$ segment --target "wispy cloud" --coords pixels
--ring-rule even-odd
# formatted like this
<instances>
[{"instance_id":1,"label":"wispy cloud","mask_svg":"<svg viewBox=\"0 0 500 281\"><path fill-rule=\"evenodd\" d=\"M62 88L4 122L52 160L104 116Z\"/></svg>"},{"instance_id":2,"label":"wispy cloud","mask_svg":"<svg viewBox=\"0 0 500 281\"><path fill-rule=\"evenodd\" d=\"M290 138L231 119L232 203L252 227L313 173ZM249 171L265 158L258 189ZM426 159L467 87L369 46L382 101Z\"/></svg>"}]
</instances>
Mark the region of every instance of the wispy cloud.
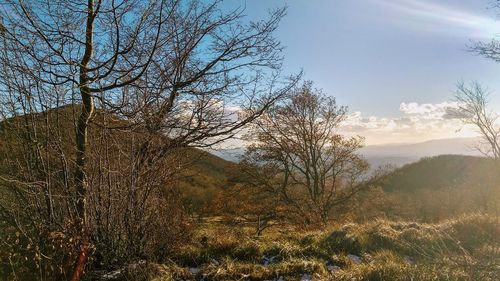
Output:
<instances>
[{"instance_id":1,"label":"wispy cloud","mask_svg":"<svg viewBox=\"0 0 500 281\"><path fill-rule=\"evenodd\" d=\"M377 4L382 6L394 14L388 19L397 21L398 23L417 28L423 31L430 32L444 32L452 34L462 34L473 37L490 37L500 34L500 23L490 16L478 14L456 7L450 5L438 4L423 0L372 0Z\"/></svg>"}]
</instances>

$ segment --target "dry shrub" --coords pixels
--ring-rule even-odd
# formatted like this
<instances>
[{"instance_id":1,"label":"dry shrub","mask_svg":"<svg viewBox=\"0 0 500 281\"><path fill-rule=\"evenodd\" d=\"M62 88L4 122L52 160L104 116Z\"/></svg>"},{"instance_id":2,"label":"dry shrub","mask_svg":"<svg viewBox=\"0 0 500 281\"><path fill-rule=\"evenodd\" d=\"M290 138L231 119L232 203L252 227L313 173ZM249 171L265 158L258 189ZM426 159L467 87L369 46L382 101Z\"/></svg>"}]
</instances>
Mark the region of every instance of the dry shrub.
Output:
<instances>
[{"instance_id":1,"label":"dry shrub","mask_svg":"<svg viewBox=\"0 0 500 281\"><path fill-rule=\"evenodd\" d=\"M52 280L66 280L78 253L78 245L82 237L74 223L75 197L72 192L75 186L70 175L74 173L74 166L70 160L74 152L71 148L73 131L71 121L76 107L68 106L47 112L13 118L0 123L0 231L1 279L6 276L15 276L15 280L45 279ZM190 238L191 226L182 205L175 176L181 168L178 159L185 155L181 148L173 147L158 156L158 150L170 141L164 137L137 131L122 131L93 125L89 139L88 189L86 198L89 209L87 216L90 236L90 247L88 269L111 270L140 259L163 261ZM95 121L112 125L119 125L116 120L111 124L111 115L98 112ZM27 138L33 131L39 131L37 137ZM25 120L30 120L30 125L26 129L23 125Z\"/></svg>"},{"instance_id":2,"label":"dry shrub","mask_svg":"<svg viewBox=\"0 0 500 281\"><path fill-rule=\"evenodd\" d=\"M46 230L43 232L35 232L28 227L21 230L12 226L6 225L0 225L0 237L2 237L0 245L0 280L64 280L68 278L67 273L72 267L77 257L78 241L78 237L73 233ZM71 231L70 226L65 231Z\"/></svg>"}]
</instances>

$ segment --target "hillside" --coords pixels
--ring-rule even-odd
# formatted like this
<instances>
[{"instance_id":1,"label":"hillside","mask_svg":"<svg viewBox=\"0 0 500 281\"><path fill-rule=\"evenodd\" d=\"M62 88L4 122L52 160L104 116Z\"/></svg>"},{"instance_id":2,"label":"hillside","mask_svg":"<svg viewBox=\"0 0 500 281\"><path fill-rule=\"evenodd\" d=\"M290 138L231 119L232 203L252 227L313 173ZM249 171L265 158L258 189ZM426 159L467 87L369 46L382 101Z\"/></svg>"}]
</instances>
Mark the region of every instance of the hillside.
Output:
<instances>
[{"instance_id":1,"label":"hillside","mask_svg":"<svg viewBox=\"0 0 500 281\"><path fill-rule=\"evenodd\" d=\"M454 189L458 193L463 192L459 189L470 189L472 193L478 192L494 180L495 171L494 164L491 159L477 156L455 155L440 155L432 157L425 157L418 161L408 164L396 169L384 178L379 183L383 190L388 193L401 192L413 193L426 192L437 195L442 190ZM185 201L189 209L196 212L210 207L210 202L225 185L228 177L237 167L235 163L204 151L193 150L193 164L186 172L180 181L181 191L184 195Z\"/></svg>"},{"instance_id":2,"label":"hillside","mask_svg":"<svg viewBox=\"0 0 500 281\"><path fill-rule=\"evenodd\" d=\"M457 155L442 155L438 156L424 158L417 162L405 165L391 173L380 183L385 191L405 191L434 190L442 188L455 187L462 186L469 183L475 185L485 183L495 174L494 167L492 160L484 157Z\"/></svg>"},{"instance_id":3,"label":"hillside","mask_svg":"<svg viewBox=\"0 0 500 281\"><path fill-rule=\"evenodd\" d=\"M183 170L183 174L179 177L178 182L180 189L188 203L194 205L198 205L210 199L225 183L228 171L237 165L235 163L228 161L202 150L195 148L185 148L183 161L187 168ZM13 143L11 140L18 136L18 129L23 130L23 126L31 126L34 124L42 129L46 128L44 122L53 123L48 133L42 130L36 135L37 141L33 142L33 145L43 143L44 137L47 133L59 136L62 141L64 150L71 151L71 145L74 141L74 127L72 123L76 120L77 114L79 109L74 106L64 106L44 112L27 115L22 115L4 120L0 122L0 159L3 154L20 149L17 147L12 147ZM124 144L131 140L127 137L120 130L116 130L111 133L115 134L115 138ZM126 125L125 121L121 120L115 116L106 115L107 120L113 120L114 124ZM102 111L98 111L96 115L95 119L100 119L104 118Z\"/></svg>"},{"instance_id":4,"label":"hillside","mask_svg":"<svg viewBox=\"0 0 500 281\"><path fill-rule=\"evenodd\" d=\"M183 195L186 206L189 210L197 213L211 206L211 202L218 193L226 184L230 172L238 166L233 162L228 161L205 151L192 148L190 152L189 151L191 165L185 170L179 180L180 191Z\"/></svg>"},{"instance_id":5,"label":"hillside","mask_svg":"<svg viewBox=\"0 0 500 281\"><path fill-rule=\"evenodd\" d=\"M410 192L425 190L430 191L443 188L464 186L471 183L475 186L487 183L494 173L491 161L483 157L455 155L442 155L428 158L424 158L417 162L405 165L395 170L380 182L380 186L387 192L401 191ZM212 200L226 184L229 175L236 169L237 165L233 162L222 158L224 154L219 153L220 157L208 152L194 148L188 148L186 155L187 168L179 178L178 183L186 205L190 211L198 212L210 207ZM74 120L75 108L70 105L56 109L50 110L49 114L62 116L58 119L59 125L58 131L66 143L73 142L73 126L69 123ZM26 116L19 116L16 120L10 119L0 122L0 146L2 146L2 140L7 140L9 136L7 124L27 120ZM36 123L42 123L46 116L43 112L32 116ZM386 155L390 155L389 149L385 147ZM393 151L394 156L399 152ZM371 151L374 149L369 149L364 152ZM116 120L118 118L109 118ZM423 144L420 146L428 146ZM383 159L378 162L383 162Z\"/></svg>"},{"instance_id":6,"label":"hillside","mask_svg":"<svg viewBox=\"0 0 500 281\"><path fill-rule=\"evenodd\" d=\"M183 178L184 183L205 188L206 187L211 187L219 183L223 183L227 178L229 170L235 168L237 164L223 159L208 152L194 148L191 148L188 154L192 165L189 166Z\"/></svg>"},{"instance_id":7,"label":"hillside","mask_svg":"<svg viewBox=\"0 0 500 281\"><path fill-rule=\"evenodd\" d=\"M284 224L271 228L262 237L255 237L253 225L236 227L224 224L219 217L210 217L212 201L227 183L228 178L237 168L236 164L199 149L185 147L182 162L187 167L177 180L188 214L196 215L199 219L192 243L184 245L174 253L166 264L146 269L149 274L157 274L158 280L199 280L274 280L324 280L328 278L340 280L404 280L409 276L419 280L494 280L498 257L497 251L490 251L498 242L498 226L494 218L483 213L494 213L500 201L484 201L473 188L482 187L495 180L495 165L490 159L472 156L446 155L427 158L394 170L380 182L382 194L368 192L363 196L336 210L337 220L322 231L307 231ZM23 116L18 120L10 119L0 123L0 161L7 147L2 146L15 134L9 127L27 119L37 123L43 122L44 113L31 116ZM65 143L70 144L73 138L71 121L72 107L53 110L63 115L56 132L64 138ZM134 266L110 271L105 276L119 276L108 280L136 280L143 272L133 272ZM457 270L463 250L467 249L469 266L475 270L463 271ZM117 130L115 139L121 143L129 140ZM498 198L499 193L495 192L484 193L486 199ZM482 215L460 216L478 210ZM44 139L41 133L35 143ZM440 268L433 267L437 263L443 264ZM343 225L344 220L355 221Z\"/></svg>"},{"instance_id":8,"label":"hillside","mask_svg":"<svg viewBox=\"0 0 500 281\"><path fill-rule=\"evenodd\" d=\"M479 187L490 182L495 173L491 160L476 156L450 155L443 155L432 157L422 158L420 161L405 165L396 169L378 183L385 192L403 191L404 192L433 191L445 188L454 188L468 186ZM184 160L187 168L183 170L183 174L178 179L178 184L186 206L190 212L198 213L205 211L211 207L211 202L226 184L229 174L233 174L238 165L206 151L194 148L186 148ZM73 127L71 123L74 119L75 107L67 106L51 110L47 114L60 116L57 121L59 125L55 132L59 134L66 144L73 142ZM32 116L22 116L0 122L0 146L3 146L1 141L9 139L9 124L20 123L30 118L30 122L43 123L47 115L43 113L39 113ZM115 122L124 122L110 116ZM125 142L127 138L117 137ZM0 157L3 152L0 148ZM115 134L120 134L119 129ZM51 120L56 120L53 116Z\"/></svg>"}]
</instances>

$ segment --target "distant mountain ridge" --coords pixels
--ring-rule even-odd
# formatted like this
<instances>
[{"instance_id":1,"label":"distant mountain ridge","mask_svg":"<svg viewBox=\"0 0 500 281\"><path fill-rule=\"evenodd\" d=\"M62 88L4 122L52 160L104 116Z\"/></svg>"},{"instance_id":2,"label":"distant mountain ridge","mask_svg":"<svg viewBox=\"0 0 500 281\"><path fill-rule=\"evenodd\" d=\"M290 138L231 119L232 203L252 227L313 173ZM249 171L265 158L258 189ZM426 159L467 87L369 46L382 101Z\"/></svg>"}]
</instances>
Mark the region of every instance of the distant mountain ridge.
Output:
<instances>
[{"instance_id":1,"label":"distant mountain ridge","mask_svg":"<svg viewBox=\"0 0 500 281\"><path fill-rule=\"evenodd\" d=\"M478 156L482 155L473 147L480 141L476 138L451 138L445 139L432 140L419 143L409 144L400 144L370 145L360 149L360 153L366 158L373 168L386 165L392 165L398 167L417 161L424 157L429 157L441 155L463 155ZM245 148L241 147L237 148L221 149L209 152L219 157L232 162L238 162L244 154Z\"/></svg>"},{"instance_id":2,"label":"distant mountain ridge","mask_svg":"<svg viewBox=\"0 0 500 281\"><path fill-rule=\"evenodd\" d=\"M367 157L427 157L447 154L445 155L453 154L480 156L480 153L473 147L478 143L479 139L475 138L451 138L447 139L439 139L411 144L397 144L375 145L366 146L359 151Z\"/></svg>"},{"instance_id":3,"label":"distant mountain ridge","mask_svg":"<svg viewBox=\"0 0 500 281\"><path fill-rule=\"evenodd\" d=\"M398 144L376 145L367 146L361 149L360 148L360 153L365 156L372 166L375 167L386 165L393 165L398 167L415 162L424 157L431 157L441 155L456 155L483 156L474 147L479 142L479 138L451 138L447 139L440 139L411 144Z\"/></svg>"}]
</instances>

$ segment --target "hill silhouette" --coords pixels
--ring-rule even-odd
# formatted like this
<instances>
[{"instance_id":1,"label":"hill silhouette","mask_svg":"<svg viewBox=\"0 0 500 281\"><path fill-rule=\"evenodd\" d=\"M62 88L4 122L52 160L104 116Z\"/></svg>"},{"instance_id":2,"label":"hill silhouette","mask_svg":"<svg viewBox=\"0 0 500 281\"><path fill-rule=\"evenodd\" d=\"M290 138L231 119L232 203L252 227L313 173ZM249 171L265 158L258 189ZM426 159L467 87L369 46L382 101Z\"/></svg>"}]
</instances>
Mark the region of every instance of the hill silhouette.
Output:
<instances>
[{"instance_id":1,"label":"hill silhouette","mask_svg":"<svg viewBox=\"0 0 500 281\"><path fill-rule=\"evenodd\" d=\"M469 184L474 185L488 182L495 173L493 160L485 157L457 155L442 155L438 156L422 158L421 160L404 166L395 170L386 177L381 183L384 190L389 192L396 191L405 191L409 192L421 190L436 190L442 188L449 188L457 187Z\"/></svg>"}]
</instances>

